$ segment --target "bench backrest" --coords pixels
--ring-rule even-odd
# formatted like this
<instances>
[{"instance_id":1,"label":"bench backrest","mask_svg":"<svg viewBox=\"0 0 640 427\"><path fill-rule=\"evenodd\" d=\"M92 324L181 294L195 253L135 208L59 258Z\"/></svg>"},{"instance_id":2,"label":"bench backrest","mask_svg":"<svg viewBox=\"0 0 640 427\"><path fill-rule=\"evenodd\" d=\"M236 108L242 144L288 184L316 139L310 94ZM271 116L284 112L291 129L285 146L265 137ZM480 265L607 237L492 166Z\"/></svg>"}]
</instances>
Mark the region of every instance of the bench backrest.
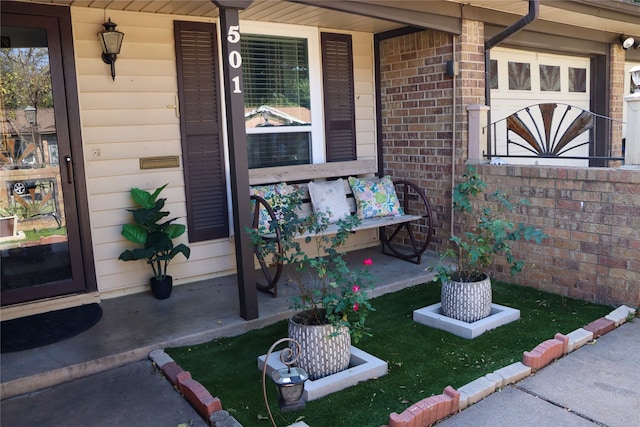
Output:
<instances>
[{"instance_id":1,"label":"bench backrest","mask_svg":"<svg viewBox=\"0 0 640 427\"><path fill-rule=\"evenodd\" d=\"M308 181L334 180L342 177L351 213L356 213L356 204L350 187L347 178L351 176L363 177L368 176L375 176L377 172L377 165L375 159L363 159L361 160L316 164L296 165L253 169L249 169L249 177L250 185L266 185L284 182L288 183L288 190L292 191L295 186L300 191L303 203L301 207L301 215L308 215L313 212L308 189Z\"/></svg>"}]
</instances>

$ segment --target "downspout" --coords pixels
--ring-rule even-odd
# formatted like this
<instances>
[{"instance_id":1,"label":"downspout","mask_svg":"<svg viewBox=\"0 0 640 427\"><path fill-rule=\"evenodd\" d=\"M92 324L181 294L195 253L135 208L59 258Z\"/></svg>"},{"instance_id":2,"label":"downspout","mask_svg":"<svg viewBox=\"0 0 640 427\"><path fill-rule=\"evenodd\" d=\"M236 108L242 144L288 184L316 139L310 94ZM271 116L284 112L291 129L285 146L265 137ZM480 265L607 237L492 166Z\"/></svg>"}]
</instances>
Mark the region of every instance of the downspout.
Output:
<instances>
[{"instance_id":1,"label":"downspout","mask_svg":"<svg viewBox=\"0 0 640 427\"><path fill-rule=\"evenodd\" d=\"M457 118L456 114L457 104L456 100L457 98L457 86L456 81L457 77L456 66L457 61L456 54L456 37L455 33L452 37L452 58L454 65L454 70L452 84L452 90L453 94L452 105L453 109L452 114L452 152L451 159L452 163L451 178L451 213L450 232L450 236L453 237L454 233L453 197L455 186L456 160L456 122Z\"/></svg>"},{"instance_id":2,"label":"downspout","mask_svg":"<svg viewBox=\"0 0 640 427\"><path fill-rule=\"evenodd\" d=\"M533 22L539 17L539 0L529 0L529 13L516 22L503 30L484 43L485 53L485 104L490 107L491 106L490 93L490 50L497 45ZM491 156L491 128L489 125L488 132L488 139L487 154ZM491 124L491 110L488 110L488 122L486 123Z\"/></svg>"}]
</instances>

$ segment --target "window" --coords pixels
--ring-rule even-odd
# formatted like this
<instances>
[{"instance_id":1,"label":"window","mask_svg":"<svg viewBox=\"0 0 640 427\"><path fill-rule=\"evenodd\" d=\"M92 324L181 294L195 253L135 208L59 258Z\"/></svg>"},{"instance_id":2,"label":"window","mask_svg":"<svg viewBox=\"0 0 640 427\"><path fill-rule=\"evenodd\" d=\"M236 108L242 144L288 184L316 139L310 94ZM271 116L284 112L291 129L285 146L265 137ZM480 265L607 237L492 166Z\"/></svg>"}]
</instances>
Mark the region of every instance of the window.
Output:
<instances>
[{"instance_id":1,"label":"window","mask_svg":"<svg viewBox=\"0 0 640 427\"><path fill-rule=\"evenodd\" d=\"M319 40L317 28L275 25L246 25L247 34L242 33L243 84L249 167L256 168L297 164L320 163L327 161L351 160L356 158L354 77L351 35L344 34L322 33Z\"/></svg>"},{"instance_id":2,"label":"window","mask_svg":"<svg viewBox=\"0 0 640 427\"><path fill-rule=\"evenodd\" d=\"M490 89L499 89L498 64L498 60L490 60Z\"/></svg>"},{"instance_id":3,"label":"window","mask_svg":"<svg viewBox=\"0 0 640 427\"><path fill-rule=\"evenodd\" d=\"M309 80L309 52L307 39L301 38L246 34L242 36L243 80L244 86L245 119L250 168L311 163L311 98Z\"/></svg>"},{"instance_id":4,"label":"window","mask_svg":"<svg viewBox=\"0 0 640 427\"><path fill-rule=\"evenodd\" d=\"M569 67L568 71L569 75L569 92L579 92L586 93L586 68L579 68Z\"/></svg>"},{"instance_id":5,"label":"window","mask_svg":"<svg viewBox=\"0 0 640 427\"><path fill-rule=\"evenodd\" d=\"M540 80L540 91L551 91L560 92L561 88L560 70L559 66L544 65L540 64L539 66Z\"/></svg>"},{"instance_id":6,"label":"window","mask_svg":"<svg viewBox=\"0 0 640 427\"><path fill-rule=\"evenodd\" d=\"M509 61L508 64L509 90L531 90L531 76L530 65L529 63L513 62Z\"/></svg>"}]
</instances>

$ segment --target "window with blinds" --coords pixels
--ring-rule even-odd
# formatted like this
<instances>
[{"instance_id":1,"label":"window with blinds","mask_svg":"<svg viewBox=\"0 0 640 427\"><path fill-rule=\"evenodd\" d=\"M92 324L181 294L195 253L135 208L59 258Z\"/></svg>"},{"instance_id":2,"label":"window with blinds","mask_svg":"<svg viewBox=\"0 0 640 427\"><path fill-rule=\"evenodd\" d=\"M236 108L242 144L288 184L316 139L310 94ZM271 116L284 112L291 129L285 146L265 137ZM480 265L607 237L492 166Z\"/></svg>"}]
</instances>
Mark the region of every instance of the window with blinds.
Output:
<instances>
[{"instance_id":1,"label":"window with blinds","mask_svg":"<svg viewBox=\"0 0 640 427\"><path fill-rule=\"evenodd\" d=\"M245 112L245 119L250 168L311 163L311 104L309 82L308 41L304 38L243 34L242 39L243 77Z\"/></svg>"}]
</instances>

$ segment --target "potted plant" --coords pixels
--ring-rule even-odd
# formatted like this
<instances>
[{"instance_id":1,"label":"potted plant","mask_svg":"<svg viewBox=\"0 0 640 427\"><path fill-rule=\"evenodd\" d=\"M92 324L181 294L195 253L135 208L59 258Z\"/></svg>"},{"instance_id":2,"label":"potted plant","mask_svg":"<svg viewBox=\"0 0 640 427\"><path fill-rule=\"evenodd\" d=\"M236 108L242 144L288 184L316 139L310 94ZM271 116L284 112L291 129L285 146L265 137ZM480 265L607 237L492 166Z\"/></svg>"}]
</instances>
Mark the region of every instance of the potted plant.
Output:
<instances>
[{"instance_id":1,"label":"potted plant","mask_svg":"<svg viewBox=\"0 0 640 427\"><path fill-rule=\"evenodd\" d=\"M141 246L140 248L128 249L120 254L119 259L124 261L145 260L152 268L153 276L150 280L152 292L157 299L166 299L171 295L172 287L172 277L167 274L167 268L169 263L177 254L181 253L188 259L190 255L190 248L183 244L174 245L173 240L183 234L186 229L185 225L172 223L178 218L164 220L170 213L162 210L167 198L157 198L167 184L157 189L152 193L138 188L132 188L130 192L132 198L138 207L134 209L126 209L133 214L134 223L123 225L121 235L128 240Z\"/></svg>"},{"instance_id":2,"label":"potted plant","mask_svg":"<svg viewBox=\"0 0 640 427\"><path fill-rule=\"evenodd\" d=\"M542 230L520 223L516 225L505 217L505 213L513 211L517 208L529 204L527 200L512 202L504 192L499 190L486 195L485 200L495 205L493 209L487 206L482 207L478 198L485 193L486 185L473 167L469 166L461 181L454 187L453 198L453 209L462 219L462 234L450 238L456 249L449 248L441 256L442 263L438 268L434 280L440 280L442 287L441 303L442 315L467 322L473 322L488 316L491 310L491 283L487 271L497 255L505 256L512 275L521 271L525 265L524 260L517 259L513 254L510 246L511 242L522 240L540 242L547 237ZM444 261L454 258L455 263L446 265Z\"/></svg>"},{"instance_id":3,"label":"potted plant","mask_svg":"<svg viewBox=\"0 0 640 427\"><path fill-rule=\"evenodd\" d=\"M372 284L371 274L365 268L353 271L347 265L342 249L351 231L360 221L354 214L337 221L338 229L336 234L327 233L330 215L323 212L300 215L301 200L298 191L284 196L287 200L273 208L277 220L270 222L269 228L248 229L255 247L262 252L264 259L272 255L274 263L281 262L288 264L289 282L295 285L297 293L292 299L292 307L298 311L289 321L289 336L300 343L301 351L297 364L308 373L310 379L314 380L347 369L350 360L351 338L356 343L368 333L365 324L368 313L374 310L370 303L365 289ZM282 249L279 253L275 241L265 236L274 231L279 226ZM310 255L302 248L301 241L312 247ZM364 259L363 266L372 264L371 259Z\"/></svg>"}]
</instances>

